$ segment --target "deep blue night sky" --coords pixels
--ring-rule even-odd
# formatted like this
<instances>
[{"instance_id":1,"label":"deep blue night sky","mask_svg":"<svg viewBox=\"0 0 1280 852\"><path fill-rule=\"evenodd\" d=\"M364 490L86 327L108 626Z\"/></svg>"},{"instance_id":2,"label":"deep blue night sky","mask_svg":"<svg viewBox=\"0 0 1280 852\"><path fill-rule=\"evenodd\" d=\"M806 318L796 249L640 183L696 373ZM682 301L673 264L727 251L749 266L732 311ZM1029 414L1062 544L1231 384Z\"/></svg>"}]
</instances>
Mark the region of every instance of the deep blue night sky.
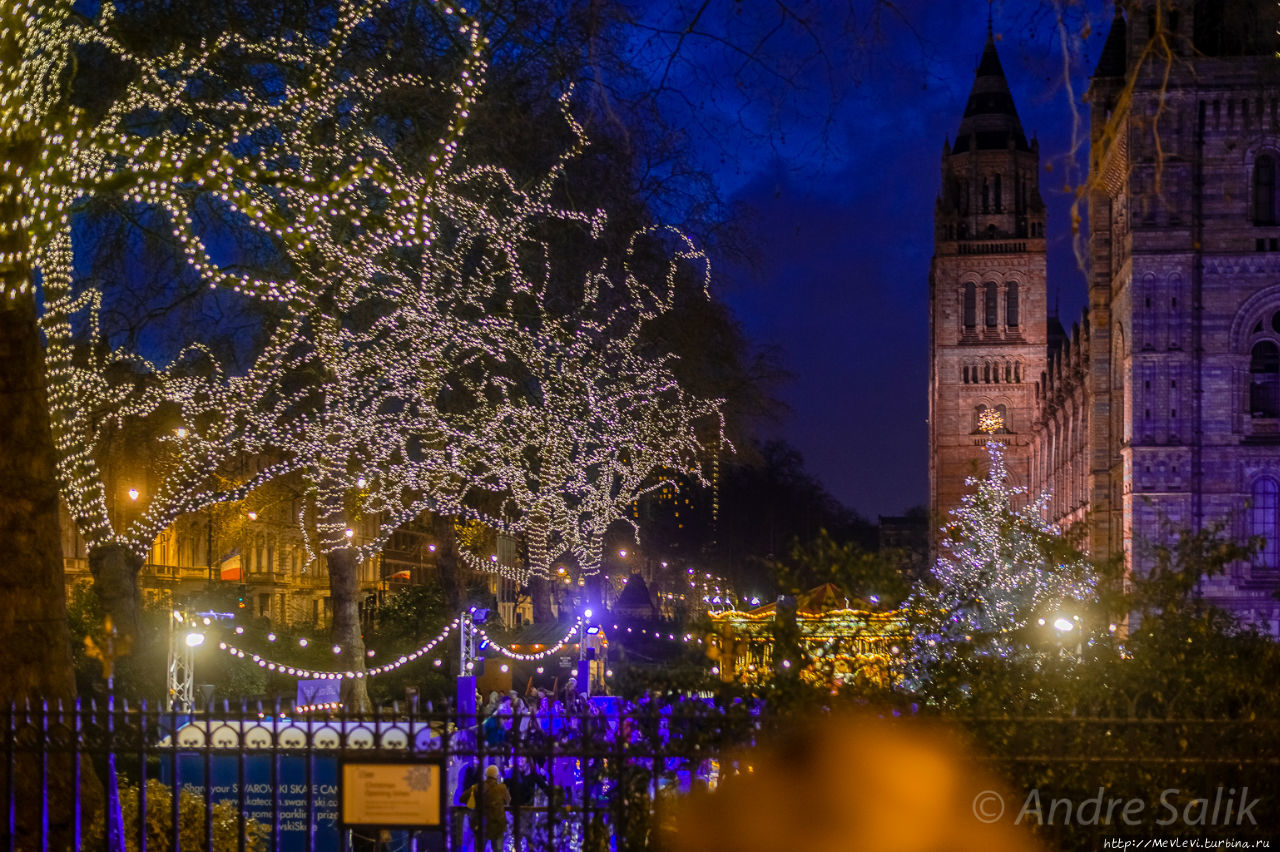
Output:
<instances>
[{"instance_id":1,"label":"deep blue night sky","mask_svg":"<svg viewBox=\"0 0 1280 852\"><path fill-rule=\"evenodd\" d=\"M700 104L699 129L713 137L703 148L726 196L748 210L748 242L756 252L751 264L719 263L716 291L734 310L755 343L779 346L792 377L779 391L790 411L775 431L803 452L807 468L840 500L870 519L927 502L927 311L933 204L939 184L941 146L958 126L988 29L986 2L929 3L917 0L899 5L900 17L872 3L856 21L846 6L815 12L824 18L820 57L814 43L794 33L771 45L779 64L793 56L793 80L771 79L706 44L687 46L692 66L725 63L727 79L747 79L738 91L714 91ZM1049 207L1049 289L1066 327L1079 320L1085 299L1084 280L1072 248L1069 183L1078 184L1083 176L1071 156L1072 124L1068 78L1078 105L1109 26L1111 10L1095 2L1071 10L1061 29L1048 3L995 3L992 27L1025 131L1041 140L1041 193ZM1071 75L1066 75L1060 31L1067 33ZM1087 116L1082 107L1080 132L1087 143Z\"/></svg>"}]
</instances>

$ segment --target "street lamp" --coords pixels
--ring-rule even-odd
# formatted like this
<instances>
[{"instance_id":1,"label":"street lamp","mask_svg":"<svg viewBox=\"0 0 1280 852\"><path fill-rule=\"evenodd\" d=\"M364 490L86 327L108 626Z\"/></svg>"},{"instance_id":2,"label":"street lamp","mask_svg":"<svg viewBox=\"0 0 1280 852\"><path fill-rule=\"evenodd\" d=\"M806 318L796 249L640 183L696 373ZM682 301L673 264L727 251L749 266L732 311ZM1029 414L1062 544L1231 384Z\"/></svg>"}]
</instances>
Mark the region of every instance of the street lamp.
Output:
<instances>
[{"instance_id":1,"label":"street lamp","mask_svg":"<svg viewBox=\"0 0 1280 852\"><path fill-rule=\"evenodd\" d=\"M131 501L137 501L140 495L139 489L135 488L130 488L127 493Z\"/></svg>"}]
</instances>

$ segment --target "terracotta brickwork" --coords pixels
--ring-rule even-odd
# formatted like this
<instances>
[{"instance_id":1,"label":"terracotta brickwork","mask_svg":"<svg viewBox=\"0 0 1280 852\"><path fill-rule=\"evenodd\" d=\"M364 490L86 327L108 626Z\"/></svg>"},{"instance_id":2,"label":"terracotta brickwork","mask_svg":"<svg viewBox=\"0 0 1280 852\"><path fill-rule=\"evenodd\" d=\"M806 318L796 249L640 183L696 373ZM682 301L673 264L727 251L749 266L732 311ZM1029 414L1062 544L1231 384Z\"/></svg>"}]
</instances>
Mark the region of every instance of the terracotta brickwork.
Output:
<instances>
[{"instance_id":1,"label":"terracotta brickwork","mask_svg":"<svg viewBox=\"0 0 1280 852\"><path fill-rule=\"evenodd\" d=\"M1271 542L1253 561L1230 566L1225 576L1204 579L1203 595L1274 634L1280 629L1280 447L1280 134L1280 60L1275 59L1275 8L1267 21L1253 21L1249 4L1130 3L1114 22L1088 94L1091 123L1090 175L1087 187L1089 307L1069 337L1050 324L1040 356L1043 371L1031 376L1029 421L1013 423L1030 488L1051 490L1054 519L1066 525L1085 523L1089 548L1096 557L1122 557L1128 571L1143 572L1152 564L1152 547L1182 530L1221 524L1241 542L1259 534ZM935 512L957 498L955 413L964 403L946 401L937 378L964 345L938 333L940 280L954 287L954 261L940 242L934 263L932 412L943 415L931 428L931 483ZM1008 255L1025 265L1021 274L1044 281L1043 254Z\"/></svg>"}]
</instances>

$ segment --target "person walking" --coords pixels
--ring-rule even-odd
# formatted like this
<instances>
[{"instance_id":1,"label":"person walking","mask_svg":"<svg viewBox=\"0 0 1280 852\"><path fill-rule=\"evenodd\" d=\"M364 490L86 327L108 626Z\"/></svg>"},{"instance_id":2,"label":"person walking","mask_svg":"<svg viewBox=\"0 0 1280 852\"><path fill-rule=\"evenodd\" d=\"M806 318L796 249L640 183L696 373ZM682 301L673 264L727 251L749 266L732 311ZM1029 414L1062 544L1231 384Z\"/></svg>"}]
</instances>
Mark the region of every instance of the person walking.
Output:
<instances>
[{"instance_id":1,"label":"person walking","mask_svg":"<svg viewBox=\"0 0 1280 852\"><path fill-rule=\"evenodd\" d=\"M506 786L502 783L498 766L491 765L486 768L484 782L473 785L468 792L466 802L473 815L473 830L476 852L482 852L486 847L492 852L504 852L507 829L507 809L512 799Z\"/></svg>"}]
</instances>

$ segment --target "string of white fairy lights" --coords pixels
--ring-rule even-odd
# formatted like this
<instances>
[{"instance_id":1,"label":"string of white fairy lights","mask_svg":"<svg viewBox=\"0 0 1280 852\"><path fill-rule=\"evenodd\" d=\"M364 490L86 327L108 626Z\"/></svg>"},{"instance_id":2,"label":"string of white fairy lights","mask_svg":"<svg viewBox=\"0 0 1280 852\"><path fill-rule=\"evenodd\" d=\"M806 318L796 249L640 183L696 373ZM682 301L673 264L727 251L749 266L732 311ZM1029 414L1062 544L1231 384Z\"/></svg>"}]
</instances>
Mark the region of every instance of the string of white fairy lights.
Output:
<instances>
[{"instance_id":1,"label":"string of white fairy lights","mask_svg":"<svg viewBox=\"0 0 1280 852\"><path fill-rule=\"evenodd\" d=\"M584 623L584 619L578 618L562 638L542 651L530 654L520 653L503 646L492 640L483 628L477 628L477 634L488 643L487 647L493 649L501 655L515 660L526 661L535 661L547 658L555 654L566 645L571 644L571 640L576 636Z\"/></svg>"},{"instance_id":2,"label":"string of white fairy lights","mask_svg":"<svg viewBox=\"0 0 1280 852\"><path fill-rule=\"evenodd\" d=\"M267 670L303 679L330 679L335 680L371 678L394 671L429 654L458 626L460 619L455 619L430 641L412 652L404 654L389 662L361 671L349 670L343 671L311 669L270 659L260 654L238 647L228 641L220 641L217 647L232 657L249 661Z\"/></svg>"},{"instance_id":3,"label":"string of white fairy lights","mask_svg":"<svg viewBox=\"0 0 1280 852\"><path fill-rule=\"evenodd\" d=\"M458 627L460 620L456 618L428 643L411 652L401 655L394 660L362 671L344 671L313 669L281 662L226 641L219 641L218 648L234 658L248 661L266 670L303 679L367 679L391 672L428 655ZM580 630L584 621L580 618L575 621L562 638L542 651L530 654L517 652L495 641L481 628L476 628L476 633L486 644L486 649L490 649L507 658L523 661L537 661L554 655L571 642ZM303 648L309 644L309 640L301 639L299 643ZM334 646L334 654L340 653L340 646Z\"/></svg>"}]
</instances>

